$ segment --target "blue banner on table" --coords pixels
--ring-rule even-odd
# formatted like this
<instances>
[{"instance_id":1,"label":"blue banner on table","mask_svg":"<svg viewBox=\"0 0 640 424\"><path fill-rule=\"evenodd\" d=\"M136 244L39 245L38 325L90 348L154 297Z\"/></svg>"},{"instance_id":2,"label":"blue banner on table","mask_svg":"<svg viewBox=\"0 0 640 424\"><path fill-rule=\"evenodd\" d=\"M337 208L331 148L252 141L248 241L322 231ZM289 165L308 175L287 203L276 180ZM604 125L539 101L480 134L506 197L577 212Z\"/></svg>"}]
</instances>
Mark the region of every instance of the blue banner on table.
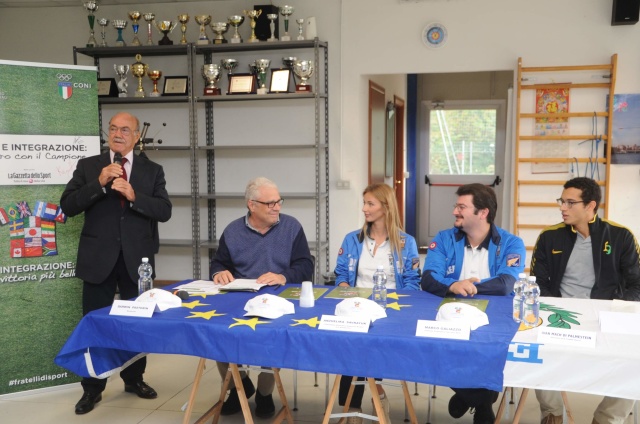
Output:
<instances>
[{"instance_id":1,"label":"blue banner on table","mask_svg":"<svg viewBox=\"0 0 640 424\"><path fill-rule=\"evenodd\" d=\"M61 194L79 159L100 153L96 69L92 67L0 61L0 297L3 303L0 313L0 324L5 331L0 332L0 352L3 362L0 372L0 395L78 381L78 377L53 364L53 358L81 317L81 282L75 276L77 243L82 225L82 218L68 221L58 205Z\"/></svg>"}]
</instances>

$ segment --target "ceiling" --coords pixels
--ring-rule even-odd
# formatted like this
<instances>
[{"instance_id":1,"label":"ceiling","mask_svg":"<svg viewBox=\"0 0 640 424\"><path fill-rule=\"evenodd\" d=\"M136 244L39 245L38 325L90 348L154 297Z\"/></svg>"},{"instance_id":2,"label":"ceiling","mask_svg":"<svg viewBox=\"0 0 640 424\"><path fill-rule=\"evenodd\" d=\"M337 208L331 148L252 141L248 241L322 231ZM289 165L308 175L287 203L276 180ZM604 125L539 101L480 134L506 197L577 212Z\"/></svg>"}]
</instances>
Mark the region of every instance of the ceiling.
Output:
<instances>
[{"instance_id":1,"label":"ceiling","mask_svg":"<svg viewBox=\"0 0 640 424\"><path fill-rule=\"evenodd\" d=\"M75 6L82 7L83 3L83 0L0 0L0 8L49 7L64 7ZM178 3L185 0L97 0L99 5L139 5L155 3ZM188 0L191 1L213 1L211 0Z\"/></svg>"}]
</instances>

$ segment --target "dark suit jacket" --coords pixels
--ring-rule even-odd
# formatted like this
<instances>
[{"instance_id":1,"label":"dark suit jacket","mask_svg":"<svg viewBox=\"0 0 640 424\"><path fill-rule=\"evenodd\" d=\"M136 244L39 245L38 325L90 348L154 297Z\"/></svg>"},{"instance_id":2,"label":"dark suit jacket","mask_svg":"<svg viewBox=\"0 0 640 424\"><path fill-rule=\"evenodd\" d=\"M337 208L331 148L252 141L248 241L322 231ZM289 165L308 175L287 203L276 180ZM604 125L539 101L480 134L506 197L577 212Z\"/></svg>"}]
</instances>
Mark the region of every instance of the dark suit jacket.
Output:
<instances>
[{"instance_id":1,"label":"dark suit jacket","mask_svg":"<svg viewBox=\"0 0 640 424\"><path fill-rule=\"evenodd\" d=\"M131 177L128 179L136 194L136 200L132 205L128 200L122 208L119 193L111 189L111 184L107 185L104 191L98 180L101 170L110 163L109 151L100 155L81 159L63 193L60 201L63 212L71 217L84 212L85 221L79 243L76 274L80 278L90 283L98 284L103 282L113 269L121 250L129 273L133 281L137 281L138 277L137 269L143 257L147 257L154 266L154 254L157 250L154 241L154 235L158 221L165 222L171 217L172 206L167 194L164 172L161 166L147 159L134 155Z\"/></svg>"}]
</instances>

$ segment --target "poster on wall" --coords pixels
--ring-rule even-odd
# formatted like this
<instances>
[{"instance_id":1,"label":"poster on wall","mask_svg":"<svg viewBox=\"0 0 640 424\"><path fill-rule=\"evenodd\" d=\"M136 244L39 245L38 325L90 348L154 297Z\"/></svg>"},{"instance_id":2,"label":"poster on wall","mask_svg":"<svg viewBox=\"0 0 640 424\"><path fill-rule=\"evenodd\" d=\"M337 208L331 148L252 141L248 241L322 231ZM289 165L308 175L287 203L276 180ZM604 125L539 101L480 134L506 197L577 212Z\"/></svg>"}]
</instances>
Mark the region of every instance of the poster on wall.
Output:
<instances>
[{"instance_id":1,"label":"poster on wall","mask_svg":"<svg viewBox=\"0 0 640 424\"><path fill-rule=\"evenodd\" d=\"M70 383L79 380L76 376L55 365L53 360L82 315L81 298L82 282L75 277L76 257L79 237L83 222L82 217L67 219L59 206L59 199L79 159L100 153L97 93L97 68L24 62L0 61L0 296L2 303L0 316L0 354L3 359L0 369L0 395Z\"/></svg>"},{"instance_id":2,"label":"poster on wall","mask_svg":"<svg viewBox=\"0 0 640 424\"><path fill-rule=\"evenodd\" d=\"M615 94L614 99L613 126L612 131L612 164L640 164L640 94Z\"/></svg>"},{"instance_id":3,"label":"poster on wall","mask_svg":"<svg viewBox=\"0 0 640 424\"><path fill-rule=\"evenodd\" d=\"M555 114L569 112L569 88L547 88L536 90L536 113L541 114L547 114L548 117L536 118L534 132L535 136L544 136L569 135L569 122L567 117L554 117ZM532 151L533 157L546 158L565 158L569 157L569 141L556 139L554 140L539 140L534 143ZM569 166L565 163L556 163L534 162L532 168L532 173L566 173Z\"/></svg>"}]
</instances>

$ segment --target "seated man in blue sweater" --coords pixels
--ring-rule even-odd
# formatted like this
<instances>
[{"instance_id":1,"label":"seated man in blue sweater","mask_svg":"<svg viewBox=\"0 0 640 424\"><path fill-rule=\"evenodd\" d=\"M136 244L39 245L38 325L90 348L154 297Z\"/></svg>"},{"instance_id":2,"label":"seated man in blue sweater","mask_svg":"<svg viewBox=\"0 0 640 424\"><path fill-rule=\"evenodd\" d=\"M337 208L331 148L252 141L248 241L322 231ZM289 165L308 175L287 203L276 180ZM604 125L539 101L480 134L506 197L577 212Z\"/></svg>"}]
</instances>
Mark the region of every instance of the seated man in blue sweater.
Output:
<instances>
[{"instance_id":1,"label":"seated man in blue sweater","mask_svg":"<svg viewBox=\"0 0 640 424\"><path fill-rule=\"evenodd\" d=\"M225 229L220 239L219 246L210 265L210 274L215 283L226 284L237 278L256 279L258 283L270 285L283 285L288 282L299 283L312 280L314 266L304 231L301 225L295 218L280 213L283 201L275 183L264 177L258 177L249 182L245 191L245 198L248 210L247 215L231 222ZM275 383L273 374L261 373L258 378L258 392L256 396L256 416L263 418L268 418L274 415L275 411L272 395ZM221 410L221 415L230 415L241 411L241 407L235 387L232 380L230 393ZM242 372L243 387L248 398L254 394L255 389L249 377ZM228 363L217 363L222 379L227 375Z\"/></svg>"},{"instance_id":2,"label":"seated man in blue sweater","mask_svg":"<svg viewBox=\"0 0 640 424\"><path fill-rule=\"evenodd\" d=\"M505 296L512 292L514 283L519 273L523 271L526 252L523 240L498 227L493 223L497 209L497 201L494 191L485 185L475 183L461 186L457 191L458 199L452 212L455 218L454 228L440 231L430 244L426 258L421 283L422 290L444 297L448 295L474 296L475 294ZM459 418L471 408L475 409L473 424L491 424L496 420L492 407L499 393L487 389L475 388L453 388L455 393L449 401L449 412L452 417Z\"/></svg>"}]
</instances>

